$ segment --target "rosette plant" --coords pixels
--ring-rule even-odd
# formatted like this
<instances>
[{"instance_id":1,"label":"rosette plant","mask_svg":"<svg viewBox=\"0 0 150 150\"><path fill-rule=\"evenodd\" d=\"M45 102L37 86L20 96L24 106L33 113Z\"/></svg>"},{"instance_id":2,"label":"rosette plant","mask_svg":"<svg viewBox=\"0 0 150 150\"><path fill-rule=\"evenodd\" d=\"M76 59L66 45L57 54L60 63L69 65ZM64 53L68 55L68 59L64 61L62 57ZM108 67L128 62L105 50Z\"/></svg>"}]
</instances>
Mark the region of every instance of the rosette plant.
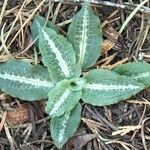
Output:
<instances>
[{"instance_id":1,"label":"rosette plant","mask_svg":"<svg viewBox=\"0 0 150 150\"><path fill-rule=\"evenodd\" d=\"M64 144L76 131L79 125L81 118L81 106L79 102L81 100L86 103L96 106L103 106L113 104L129 98L150 85L150 65L146 63L135 62L126 64L118 67L112 71L104 69L87 69L95 64L100 55L102 44L102 34L100 22L98 16L94 14L89 2L85 2L82 7L73 18L68 30L67 37L60 35L58 28L53 23L49 21L45 25L45 18L38 16L35 17L31 26L32 38L36 40L35 45L39 50L42 56L42 61L44 65L31 65L27 60L10 60L0 64L0 89L8 94L21 100L32 101L48 98L45 109L46 113L50 116L50 128L51 136L57 148L61 149Z\"/></svg>"}]
</instances>

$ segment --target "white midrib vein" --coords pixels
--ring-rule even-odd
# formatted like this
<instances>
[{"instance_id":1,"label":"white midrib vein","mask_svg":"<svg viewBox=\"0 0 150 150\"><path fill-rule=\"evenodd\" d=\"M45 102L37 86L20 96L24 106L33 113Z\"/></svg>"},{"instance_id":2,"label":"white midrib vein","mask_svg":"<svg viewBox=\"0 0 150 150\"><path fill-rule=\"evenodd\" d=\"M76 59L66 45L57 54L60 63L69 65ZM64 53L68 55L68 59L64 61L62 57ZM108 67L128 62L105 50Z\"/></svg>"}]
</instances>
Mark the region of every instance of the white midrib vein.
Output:
<instances>
[{"instance_id":1,"label":"white midrib vein","mask_svg":"<svg viewBox=\"0 0 150 150\"><path fill-rule=\"evenodd\" d=\"M14 74L3 73L5 74L0 74L0 78L5 79L12 81L16 81L22 83L31 85L37 87L46 87L50 88L54 85L50 82L45 80L41 80L36 78L37 79L26 77L26 76L12 75Z\"/></svg>"},{"instance_id":2,"label":"white midrib vein","mask_svg":"<svg viewBox=\"0 0 150 150\"><path fill-rule=\"evenodd\" d=\"M62 55L54 42L50 39L48 35L44 30L43 28L42 31L43 35L48 43L48 44L50 47L50 48L55 55L57 60L58 60L58 63L62 71L67 78L70 76L70 72L68 68L67 64L63 58Z\"/></svg>"},{"instance_id":3,"label":"white midrib vein","mask_svg":"<svg viewBox=\"0 0 150 150\"><path fill-rule=\"evenodd\" d=\"M65 129L66 129L68 120L70 116L70 112L68 112L65 114L65 118L63 122L62 123L62 128L59 133L58 138L59 143L61 143L64 137Z\"/></svg>"},{"instance_id":4,"label":"white midrib vein","mask_svg":"<svg viewBox=\"0 0 150 150\"><path fill-rule=\"evenodd\" d=\"M80 49L79 61L79 65L82 66L82 62L83 63L86 51L87 41L87 31L88 19L87 21L88 15L88 11L86 7L84 9L83 19L82 30L83 28L81 36L81 41L79 49Z\"/></svg>"},{"instance_id":5,"label":"white midrib vein","mask_svg":"<svg viewBox=\"0 0 150 150\"><path fill-rule=\"evenodd\" d=\"M146 77L149 77L150 75L150 73L148 72L143 72L145 73L141 73L137 75L133 75L134 80L135 79L138 79Z\"/></svg>"},{"instance_id":6,"label":"white midrib vein","mask_svg":"<svg viewBox=\"0 0 150 150\"><path fill-rule=\"evenodd\" d=\"M98 84L86 84L85 87L86 89L97 90L101 91L102 90L107 90L105 91L114 90L128 90L126 89L131 90L138 89L139 87L140 86L131 85L133 84L123 85L118 84L120 85L112 85Z\"/></svg>"},{"instance_id":7,"label":"white midrib vein","mask_svg":"<svg viewBox=\"0 0 150 150\"><path fill-rule=\"evenodd\" d=\"M68 89L67 89L60 98L54 105L53 109L51 110L50 115L57 114L57 112L63 104L64 103L66 99L69 95L71 91Z\"/></svg>"}]
</instances>

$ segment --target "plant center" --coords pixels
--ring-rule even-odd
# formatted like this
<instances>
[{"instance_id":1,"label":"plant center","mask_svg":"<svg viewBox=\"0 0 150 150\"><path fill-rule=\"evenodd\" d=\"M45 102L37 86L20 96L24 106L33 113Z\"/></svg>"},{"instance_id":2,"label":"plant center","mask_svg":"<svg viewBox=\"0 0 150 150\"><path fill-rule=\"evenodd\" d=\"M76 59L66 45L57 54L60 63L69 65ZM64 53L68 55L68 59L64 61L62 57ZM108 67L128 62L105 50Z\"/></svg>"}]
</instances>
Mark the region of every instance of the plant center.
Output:
<instances>
[{"instance_id":1,"label":"plant center","mask_svg":"<svg viewBox=\"0 0 150 150\"><path fill-rule=\"evenodd\" d=\"M84 86L86 82L86 80L82 78L74 78L72 79L71 79L70 83L70 87L73 91L77 91L82 89Z\"/></svg>"}]
</instances>

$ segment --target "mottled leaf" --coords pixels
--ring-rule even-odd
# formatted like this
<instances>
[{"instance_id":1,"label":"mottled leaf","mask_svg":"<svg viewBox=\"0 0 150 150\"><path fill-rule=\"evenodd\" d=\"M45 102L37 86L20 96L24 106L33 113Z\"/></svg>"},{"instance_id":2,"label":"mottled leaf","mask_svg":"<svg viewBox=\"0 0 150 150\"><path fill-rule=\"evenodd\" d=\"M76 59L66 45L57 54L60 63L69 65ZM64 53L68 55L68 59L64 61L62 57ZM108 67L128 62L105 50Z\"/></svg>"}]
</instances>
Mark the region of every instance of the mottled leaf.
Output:
<instances>
[{"instance_id":1,"label":"mottled leaf","mask_svg":"<svg viewBox=\"0 0 150 150\"><path fill-rule=\"evenodd\" d=\"M58 33L59 33L59 30L57 26L53 24L54 23L48 20L46 23L46 18L45 18L41 16L37 15L38 16L35 16L31 25L31 32L33 40L36 40L35 43L34 43L37 48L38 48L39 41L38 38L39 34L39 30L41 30L41 28L45 26L54 30Z\"/></svg>"},{"instance_id":2,"label":"mottled leaf","mask_svg":"<svg viewBox=\"0 0 150 150\"><path fill-rule=\"evenodd\" d=\"M73 136L77 129L79 125L81 118L81 108L80 104L77 104L74 109L73 109L69 112L67 112L61 116L60 117L52 118L51 121L50 130L51 128L51 136L54 141L54 142L57 147L57 148L61 149L64 144L66 143L69 138Z\"/></svg>"},{"instance_id":3,"label":"mottled leaf","mask_svg":"<svg viewBox=\"0 0 150 150\"><path fill-rule=\"evenodd\" d=\"M5 92L14 97L17 97L23 100L39 100L47 97L48 92L49 92L53 85L50 79L49 74L46 68L40 65L32 65L28 62L24 60L12 60L2 63L0 63L0 89Z\"/></svg>"},{"instance_id":4,"label":"mottled leaf","mask_svg":"<svg viewBox=\"0 0 150 150\"><path fill-rule=\"evenodd\" d=\"M72 89L72 83L69 82L71 81L65 80L64 80L60 82L49 92L48 97L48 101L46 105L46 113L48 113L51 118L56 117L61 115L67 111L70 111L79 101L80 100L82 91L80 89L75 91L75 90Z\"/></svg>"},{"instance_id":5,"label":"mottled leaf","mask_svg":"<svg viewBox=\"0 0 150 150\"><path fill-rule=\"evenodd\" d=\"M83 68L81 69L85 69L95 64L100 55L100 52L102 44L102 33L100 25L99 17L94 14L92 9L89 3L87 2L85 2L82 7L80 11L73 17L71 25L70 24L67 36L69 40L72 44L77 56L77 63Z\"/></svg>"},{"instance_id":6,"label":"mottled leaf","mask_svg":"<svg viewBox=\"0 0 150 150\"><path fill-rule=\"evenodd\" d=\"M144 63L140 62L129 62L131 63L124 64L119 66L114 69L114 71L122 75L125 75L130 77L137 81L142 83L147 87L149 87L150 85L150 64L149 64L145 62L146 63L142 62Z\"/></svg>"},{"instance_id":7,"label":"mottled leaf","mask_svg":"<svg viewBox=\"0 0 150 150\"><path fill-rule=\"evenodd\" d=\"M125 99L129 98L139 92L143 89L144 89L144 85L128 77L124 76L122 76L114 72L107 70L99 69L95 69L86 74L84 77L87 81L87 82L83 90L83 93L82 98L84 101L85 102L94 105L101 106L113 104Z\"/></svg>"},{"instance_id":8,"label":"mottled leaf","mask_svg":"<svg viewBox=\"0 0 150 150\"><path fill-rule=\"evenodd\" d=\"M75 53L72 46L68 41L68 40L61 35L58 34L53 30L46 28L42 28L40 32L39 39L39 45L42 56L42 60L45 66L47 66L50 73L51 79L54 81L60 81L63 79L77 77L81 76L80 75L80 70L76 63Z\"/></svg>"}]
</instances>

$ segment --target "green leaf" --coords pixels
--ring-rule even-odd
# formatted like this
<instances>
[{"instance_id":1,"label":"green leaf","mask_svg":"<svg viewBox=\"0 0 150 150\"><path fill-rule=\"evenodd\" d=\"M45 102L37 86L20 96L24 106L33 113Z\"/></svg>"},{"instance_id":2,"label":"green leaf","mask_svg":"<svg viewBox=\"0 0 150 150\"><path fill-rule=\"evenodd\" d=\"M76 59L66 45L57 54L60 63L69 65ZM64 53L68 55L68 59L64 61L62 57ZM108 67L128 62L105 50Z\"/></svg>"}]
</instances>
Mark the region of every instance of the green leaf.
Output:
<instances>
[{"instance_id":1,"label":"green leaf","mask_svg":"<svg viewBox=\"0 0 150 150\"><path fill-rule=\"evenodd\" d=\"M49 74L46 68L42 66L39 65L33 66L28 62L24 60L11 60L4 63L0 63L0 89L5 92L14 97L17 97L23 100L39 100L47 97L48 92L49 92L53 85L49 77Z\"/></svg>"},{"instance_id":2,"label":"green leaf","mask_svg":"<svg viewBox=\"0 0 150 150\"><path fill-rule=\"evenodd\" d=\"M66 143L69 138L73 136L77 129L79 125L81 118L81 108L80 104L77 104L75 108L69 112L67 112L61 116L60 117L52 118L51 120L51 124L50 128L51 132L51 136L54 141L54 142L57 147L57 148L61 149L64 144Z\"/></svg>"},{"instance_id":3,"label":"green leaf","mask_svg":"<svg viewBox=\"0 0 150 150\"><path fill-rule=\"evenodd\" d=\"M79 77L81 73L80 74L80 70L76 63L75 53L72 46L68 41L68 40L61 35L58 34L53 30L46 28L42 28L40 32L39 39L39 45L42 56L42 60L45 66L47 66L52 80L57 82L67 78Z\"/></svg>"},{"instance_id":4,"label":"green leaf","mask_svg":"<svg viewBox=\"0 0 150 150\"><path fill-rule=\"evenodd\" d=\"M39 34L39 30L41 30L41 28L45 26L54 30L58 33L59 33L59 30L57 26L53 24L54 23L48 20L46 24L46 19L43 17L38 15L34 17L31 27L31 32L33 40L37 39L34 44L36 44L34 45L38 48L39 41L38 38Z\"/></svg>"},{"instance_id":5,"label":"green leaf","mask_svg":"<svg viewBox=\"0 0 150 150\"><path fill-rule=\"evenodd\" d=\"M67 111L70 111L79 101L81 97L82 91L80 89L76 91L72 90L72 85L69 83L72 83L68 80L64 80L60 82L49 92L48 97L48 102L47 102L45 110L46 112L47 113L53 118L61 115Z\"/></svg>"},{"instance_id":6,"label":"green leaf","mask_svg":"<svg viewBox=\"0 0 150 150\"><path fill-rule=\"evenodd\" d=\"M130 77L137 81L142 83L147 87L149 87L150 85L150 64L149 64L145 62L146 63L142 62L144 63L140 62L129 62L131 63L124 64L119 66L114 69L114 71L122 75L125 75Z\"/></svg>"},{"instance_id":7,"label":"green leaf","mask_svg":"<svg viewBox=\"0 0 150 150\"><path fill-rule=\"evenodd\" d=\"M100 25L99 17L94 14L92 9L89 3L87 2L85 2L82 7L80 11L73 17L71 25L70 24L67 36L69 40L72 44L77 56L77 61L80 66L83 69L85 69L95 64L100 55L100 52L102 44L102 33Z\"/></svg>"},{"instance_id":8,"label":"green leaf","mask_svg":"<svg viewBox=\"0 0 150 150\"><path fill-rule=\"evenodd\" d=\"M128 77L124 76L122 76L114 72L107 70L99 69L95 69L86 74L84 77L87 81L87 82L83 90L83 93L82 98L84 101L85 102L94 105L101 106L113 104L131 97L133 95L134 95L144 89L144 85Z\"/></svg>"}]
</instances>

